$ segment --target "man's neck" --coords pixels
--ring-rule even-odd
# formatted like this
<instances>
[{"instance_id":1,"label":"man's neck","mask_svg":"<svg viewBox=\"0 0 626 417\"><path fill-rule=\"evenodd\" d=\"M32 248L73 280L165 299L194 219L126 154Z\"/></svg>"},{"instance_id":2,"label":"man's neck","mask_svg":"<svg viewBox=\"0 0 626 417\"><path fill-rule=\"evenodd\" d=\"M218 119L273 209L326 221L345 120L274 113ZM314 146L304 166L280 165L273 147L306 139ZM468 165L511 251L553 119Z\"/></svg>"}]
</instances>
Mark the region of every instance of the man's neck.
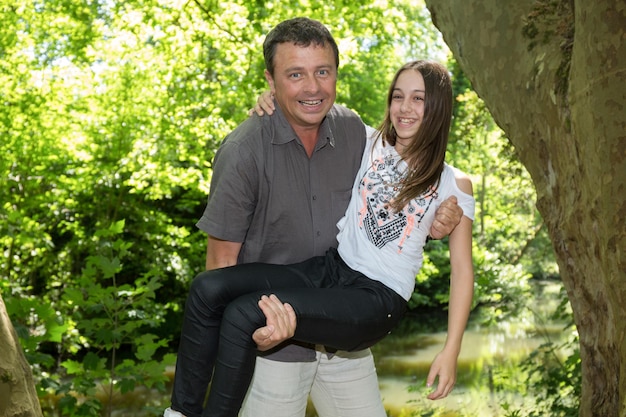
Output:
<instances>
[{"instance_id":1,"label":"man's neck","mask_svg":"<svg viewBox=\"0 0 626 417\"><path fill-rule=\"evenodd\" d=\"M309 158L311 157L315 148L317 141L320 127L319 126L316 128L294 129L301 141Z\"/></svg>"}]
</instances>

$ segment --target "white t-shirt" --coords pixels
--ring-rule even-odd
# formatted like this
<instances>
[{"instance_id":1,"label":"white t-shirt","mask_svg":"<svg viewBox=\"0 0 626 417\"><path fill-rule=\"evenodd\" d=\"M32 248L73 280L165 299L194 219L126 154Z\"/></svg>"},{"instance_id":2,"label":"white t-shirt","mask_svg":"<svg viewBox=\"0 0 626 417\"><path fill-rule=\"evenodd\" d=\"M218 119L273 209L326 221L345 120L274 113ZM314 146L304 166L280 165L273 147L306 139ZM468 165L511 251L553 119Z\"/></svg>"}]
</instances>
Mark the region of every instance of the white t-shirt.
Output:
<instances>
[{"instance_id":1,"label":"white t-shirt","mask_svg":"<svg viewBox=\"0 0 626 417\"><path fill-rule=\"evenodd\" d=\"M456 168L445 164L437 187L412 200L399 214L392 211L388 204L398 191L397 185L402 178L407 166L392 146L383 146L382 140L374 141L374 137L368 129L368 137L360 168L353 186L350 203L343 218L338 223L338 252L347 265L372 279L380 281L395 291L408 301L415 287L415 277L421 267L423 260L423 248L438 207L447 198L452 195L456 196L465 216L474 220L475 199L459 189L456 183L454 172Z\"/></svg>"}]
</instances>

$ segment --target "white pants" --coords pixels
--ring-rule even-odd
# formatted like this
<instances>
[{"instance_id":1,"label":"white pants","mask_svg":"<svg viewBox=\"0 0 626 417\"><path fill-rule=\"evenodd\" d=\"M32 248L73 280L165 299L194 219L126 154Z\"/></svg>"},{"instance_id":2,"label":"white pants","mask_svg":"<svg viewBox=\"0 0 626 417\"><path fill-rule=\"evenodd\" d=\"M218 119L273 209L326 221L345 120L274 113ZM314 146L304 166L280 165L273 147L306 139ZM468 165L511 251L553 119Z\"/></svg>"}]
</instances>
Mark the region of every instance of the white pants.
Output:
<instances>
[{"instance_id":1,"label":"white pants","mask_svg":"<svg viewBox=\"0 0 626 417\"><path fill-rule=\"evenodd\" d=\"M304 417L309 393L319 417L386 417L379 389L373 357L369 349L356 352L337 351L331 358L322 350L318 350L315 362L279 362L257 357L252 383L244 402L240 417Z\"/></svg>"}]
</instances>

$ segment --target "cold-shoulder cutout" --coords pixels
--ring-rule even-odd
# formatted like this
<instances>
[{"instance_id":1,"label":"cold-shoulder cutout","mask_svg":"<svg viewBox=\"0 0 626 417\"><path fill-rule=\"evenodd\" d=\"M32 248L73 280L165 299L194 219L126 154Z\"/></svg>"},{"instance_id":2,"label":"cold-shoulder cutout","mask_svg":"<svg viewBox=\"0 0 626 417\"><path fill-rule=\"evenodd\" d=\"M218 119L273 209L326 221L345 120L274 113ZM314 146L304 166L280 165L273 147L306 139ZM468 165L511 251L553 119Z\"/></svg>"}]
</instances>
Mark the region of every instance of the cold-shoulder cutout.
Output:
<instances>
[{"instance_id":1,"label":"cold-shoulder cutout","mask_svg":"<svg viewBox=\"0 0 626 417\"><path fill-rule=\"evenodd\" d=\"M454 171L455 179L456 183L460 190L468 194L469 195L473 195L473 189L471 180L467 174L455 168Z\"/></svg>"}]
</instances>

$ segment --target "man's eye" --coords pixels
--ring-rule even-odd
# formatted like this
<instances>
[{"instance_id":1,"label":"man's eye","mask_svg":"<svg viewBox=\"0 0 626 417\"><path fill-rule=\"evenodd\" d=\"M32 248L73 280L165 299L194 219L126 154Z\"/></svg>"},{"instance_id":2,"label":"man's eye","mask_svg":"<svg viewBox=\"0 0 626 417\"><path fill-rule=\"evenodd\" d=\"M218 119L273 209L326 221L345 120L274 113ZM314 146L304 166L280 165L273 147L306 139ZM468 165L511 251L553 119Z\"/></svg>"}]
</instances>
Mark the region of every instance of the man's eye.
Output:
<instances>
[{"instance_id":1,"label":"man's eye","mask_svg":"<svg viewBox=\"0 0 626 417\"><path fill-rule=\"evenodd\" d=\"M299 73L292 73L294 74L290 74L289 77L292 78L296 79L301 77L301 74Z\"/></svg>"}]
</instances>

